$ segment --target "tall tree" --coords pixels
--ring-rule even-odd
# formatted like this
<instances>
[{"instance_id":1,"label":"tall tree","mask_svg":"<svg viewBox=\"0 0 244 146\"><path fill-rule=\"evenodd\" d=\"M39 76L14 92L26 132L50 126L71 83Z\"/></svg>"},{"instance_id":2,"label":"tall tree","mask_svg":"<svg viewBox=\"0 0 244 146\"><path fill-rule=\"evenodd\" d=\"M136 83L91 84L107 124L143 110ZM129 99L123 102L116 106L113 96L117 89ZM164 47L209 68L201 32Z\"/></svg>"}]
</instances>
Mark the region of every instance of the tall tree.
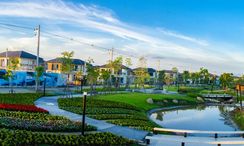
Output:
<instances>
[{"instance_id":1,"label":"tall tree","mask_svg":"<svg viewBox=\"0 0 244 146\"><path fill-rule=\"evenodd\" d=\"M147 69L146 68L146 61L145 57L140 57L138 61L138 68L134 71L135 75L135 84L139 86L140 87L144 88L145 82L149 80L150 80L150 76Z\"/></svg>"},{"instance_id":2,"label":"tall tree","mask_svg":"<svg viewBox=\"0 0 244 146\"><path fill-rule=\"evenodd\" d=\"M209 83L209 79L210 75L208 69L202 67L202 69L201 67L199 72L200 76L200 83L204 84L208 84Z\"/></svg>"},{"instance_id":3,"label":"tall tree","mask_svg":"<svg viewBox=\"0 0 244 146\"><path fill-rule=\"evenodd\" d=\"M115 88L118 88L120 86L120 82L119 75L122 70L122 67L123 59L121 55L120 57L118 57L113 61L112 62L113 69L115 77Z\"/></svg>"},{"instance_id":4,"label":"tall tree","mask_svg":"<svg viewBox=\"0 0 244 146\"><path fill-rule=\"evenodd\" d=\"M97 80L99 76L99 69L96 68L91 65L91 64L95 62L91 59L89 59L88 62L89 64L87 66L87 80L90 85L91 90L91 94L93 94L95 91L94 85L96 85Z\"/></svg>"},{"instance_id":5,"label":"tall tree","mask_svg":"<svg viewBox=\"0 0 244 146\"><path fill-rule=\"evenodd\" d=\"M211 90L212 92L216 83L216 77L217 79L216 75L212 75L210 78L211 86Z\"/></svg>"},{"instance_id":6,"label":"tall tree","mask_svg":"<svg viewBox=\"0 0 244 146\"><path fill-rule=\"evenodd\" d=\"M186 85L189 79L190 79L190 75L189 71L183 71L182 77L183 79L184 84Z\"/></svg>"},{"instance_id":7,"label":"tall tree","mask_svg":"<svg viewBox=\"0 0 244 146\"><path fill-rule=\"evenodd\" d=\"M158 74L158 81L157 79L158 83L157 83L159 87L159 89L163 89L163 86L165 82L164 83L165 75L165 71L161 70L163 71L159 71Z\"/></svg>"},{"instance_id":8,"label":"tall tree","mask_svg":"<svg viewBox=\"0 0 244 146\"><path fill-rule=\"evenodd\" d=\"M129 79L130 74L130 70L129 69L127 70L126 83L126 88L130 87L130 77ZM125 60L125 65L129 68L133 65L132 64L131 58L127 57Z\"/></svg>"},{"instance_id":9,"label":"tall tree","mask_svg":"<svg viewBox=\"0 0 244 146\"><path fill-rule=\"evenodd\" d=\"M110 71L106 70L102 70L101 69L99 78L103 80L103 84L104 88L107 86L109 78L110 78Z\"/></svg>"},{"instance_id":10,"label":"tall tree","mask_svg":"<svg viewBox=\"0 0 244 146\"><path fill-rule=\"evenodd\" d=\"M179 84L179 75L178 68L177 67L173 67L172 70L175 75L173 78L173 83L174 81L175 86Z\"/></svg>"},{"instance_id":11,"label":"tall tree","mask_svg":"<svg viewBox=\"0 0 244 146\"><path fill-rule=\"evenodd\" d=\"M77 86L80 82L80 90L82 94L83 90L82 92L83 89L83 85L85 80L85 75L83 74L83 70L82 69L78 69L80 70L76 71L75 76L75 81ZM77 88L78 90L78 85Z\"/></svg>"},{"instance_id":12,"label":"tall tree","mask_svg":"<svg viewBox=\"0 0 244 146\"><path fill-rule=\"evenodd\" d=\"M234 78L233 79L233 74L231 73L223 73L222 75L221 73L220 79L220 83L223 89L226 90L232 85Z\"/></svg>"},{"instance_id":13,"label":"tall tree","mask_svg":"<svg viewBox=\"0 0 244 146\"><path fill-rule=\"evenodd\" d=\"M16 71L19 67L20 66L19 59L15 57L10 57L9 59L9 63L7 67L7 72L5 76L6 79L9 80L10 84L9 83L10 87L10 92L12 95L14 91L13 88L13 82L12 84L13 78L14 76Z\"/></svg>"},{"instance_id":14,"label":"tall tree","mask_svg":"<svg viewBox=\"0 0 244 146\"><path fill-rule=\"evenodd\" d=\"M36 88L36 92L38 92L38 90L40 82L40 77L43 75L44 71L44 67L42 66L37 66L39 67L35 67L36 77L37 84Z\"/></svg>"},{"instance_id":15,"label":"tall tree","mask_svg":"<svg viewBox=\"0 0 244 146\"><path fill-rule=\"evenodd\" d=\"M164 77L164 81L168 87L173 81L173 79L171 75L170 74L166 74Z\"/></svg>"},{"instance_id":16,"label":"tall tree","mask_svg":"<svg viewBox=\"0 0 244 146\"><path fill-rule=\"evenodd\" d=\"M72 57L74 56L74 52L72 51L70 52L66 51L61 53L62 57L60 57L61 63L62 63L61 68L61 72L66 75L66 92L69 92L69 77L74 67L73 63L72 62Z\"/></svg>"}]
</instances>

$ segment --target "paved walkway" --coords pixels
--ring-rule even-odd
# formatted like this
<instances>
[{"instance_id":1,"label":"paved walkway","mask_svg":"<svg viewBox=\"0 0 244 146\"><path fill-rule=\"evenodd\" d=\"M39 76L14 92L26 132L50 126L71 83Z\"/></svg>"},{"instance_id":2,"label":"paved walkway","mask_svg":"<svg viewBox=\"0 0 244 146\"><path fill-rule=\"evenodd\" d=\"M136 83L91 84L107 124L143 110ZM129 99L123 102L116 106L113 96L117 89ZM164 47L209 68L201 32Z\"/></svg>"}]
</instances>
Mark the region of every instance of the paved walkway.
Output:
<instances>
[{"instance_id":1,"label":"paved walkway","mask_svg":"<svg viewBox=\"0 0 244 146\"><path fill-rule=\"evenodd\" d=\"M106 132L110 132L114 134L122 136L126 138L137 140L143 140L144 138L148 133L147 131L137 130L132 128L124 127L108 123L104 121L94 119L87 117L86 118L86 123L97 127L98 131ZM44 109L48 110L50 114L55 115L63 116L73 121L82 121L82 116L71 112L60 109L57 102L58 98L62 98L59 96L49 96L45 97L42 97L35 101L35 105ZM73 97L81 97L81 95L73 95Z\"/></svg>"}]
</instances>

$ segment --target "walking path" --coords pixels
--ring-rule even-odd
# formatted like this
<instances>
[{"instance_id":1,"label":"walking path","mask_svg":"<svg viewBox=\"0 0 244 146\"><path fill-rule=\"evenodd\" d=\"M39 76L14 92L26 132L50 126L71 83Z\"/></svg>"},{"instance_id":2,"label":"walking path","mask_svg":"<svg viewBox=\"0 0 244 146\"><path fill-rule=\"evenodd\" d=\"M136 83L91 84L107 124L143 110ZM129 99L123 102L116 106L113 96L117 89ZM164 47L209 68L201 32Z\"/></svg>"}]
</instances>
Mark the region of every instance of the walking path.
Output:
<instances>
[{"instance_id":1,"label":"walking path","mask_svg":"<svg viewBox=\"0 0 244 146\"><path fill-rule=\"evenodd\" d=\"M117 135L122 136L129 139L139 140L143 140L144 138L148 133L147 131L137 130L132 128L126 127L124 127L108 123L104 121L94 119L87 117L86 118L86 123L97 127L98 131L106 132L110 132ZM49 96L45 97L42 97L38 99L35 103L36 106L44 109L49 111L50 114L54 115L63 116L73 121L82 121L82 115L80 115L67 111L60 109L57 102L58 98L61 98L61 96ZM78 95L73 95L73 97L81 97L81 94L76 94Z\"/></svg>"},{"instance_id":2,"label":"walking path","mask_svg":"<svg viewBox=\"0 0 244 146\"><path fill-rule=\"evenodd\" d=\"M186 138L182 136L168 135L160 135L160 134L158 135L148 136L145 138L150 139L150 146L157 146L161 145L170 146L182 146L182 142L184 142L186 146L218 146L218 144L220 144L224 146L242 146L244 145L244 141L243 138L239 137L225 138L220 138L216 139L212 137L188 137Z\"/></svg>"}]
</instances>

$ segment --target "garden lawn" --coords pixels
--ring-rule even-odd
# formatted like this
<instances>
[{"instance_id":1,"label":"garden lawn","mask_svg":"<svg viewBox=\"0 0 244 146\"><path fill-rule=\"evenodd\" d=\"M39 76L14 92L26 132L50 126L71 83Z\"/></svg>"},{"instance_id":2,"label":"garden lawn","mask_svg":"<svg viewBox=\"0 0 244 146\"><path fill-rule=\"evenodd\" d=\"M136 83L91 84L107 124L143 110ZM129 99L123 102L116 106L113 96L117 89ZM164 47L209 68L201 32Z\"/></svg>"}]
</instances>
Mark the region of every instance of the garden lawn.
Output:
<instances>
[{"instance_id":1,"label":"garden lawn","mask_svg":"<svg viewBox=\"0 0 244 146\"><path fill-rule=\"evenodd\" d=\"M150 104L145 101L149 98L151 98L154 100L164 100L162 99L172 100L174 99L188 101L192 104L196 100L189 97L178 95L170 95L154 94L132 93L124 93L126 94L101 95L93 97L89 97L87 100L87 109L86 113L87 113L89 117L94 118L100 120L105 120L111 123L118 125L131 127L146 130L150 130L158 125L149 120L147 116L147 111L151 109L156 108L163 107L155 104ZM58 100L59 106L61 108L78 114L82 114L82 98L63 98Z\"/></svg>"},{"instance_id":2,"label":"garden lawn","mask_svg":"<svg viewBox=\"0 0 244 146\"><path fill-rule=\"evenodd\" d=\"M136 107L141 110L145 111L145 112L151 109L156 108L163 107L155 104L150 104L145 101L149 98L151 98L154 100L175 100L173 99L180 100L186 100L184 101L193 103L197 101L196 100L195 98L188 97L184 95L173 94L169 95L161 94L153 94L135 93L124 93L126 94L121 94L105 95L101 95L96 98L98 98L103 100L114 101L120 102L132 105Z\"/></svg>"},{"instance_id":3,"label":"garden lawn","mask_svg":"<svg viewBox=\"0 0 244 146\"><path fill-rule=\"evenodd\" d=\"M172 91L177 92L178 91L178 87L173 85L169 86L164 86L163 88L169 91Z\"/></svg>"}]
</instances>

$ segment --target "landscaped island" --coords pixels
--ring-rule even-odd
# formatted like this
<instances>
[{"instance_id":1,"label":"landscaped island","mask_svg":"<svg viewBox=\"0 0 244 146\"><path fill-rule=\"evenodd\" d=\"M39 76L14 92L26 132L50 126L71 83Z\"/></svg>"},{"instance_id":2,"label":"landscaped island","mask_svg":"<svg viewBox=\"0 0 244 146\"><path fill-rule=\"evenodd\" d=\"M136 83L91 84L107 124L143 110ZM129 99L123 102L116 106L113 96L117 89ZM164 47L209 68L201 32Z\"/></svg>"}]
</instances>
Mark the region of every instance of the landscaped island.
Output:
<instances>
[{"instance_id":1,"label":"landscaped island","mask_svg":"<svg viewBox=\"0 0 244 146\"><path fill-rule=\"evenodd\" d=\"M89 117L94 118L100 120L106 120L106 121L117 125L126 126L151 131L153 127L159 126L147 118L147 112L152 109L161 107L163 106L158 104L152 103L148 103L147 100L151 98L154 101L158 103L162 101L166 101L168 102L163 104L166 106L176 106L183 105L196 104L197 102L196 98L194 98L182 95L171 95L155 94L133 93L126 93L122 94L100 95L93 97L88 98L87 103L87 113ZM83 101L81 97L77 98L62 98L58 100L60 109L61 108L78 114L82 114L82 101Z\"/></svg>"}]
</instances>

